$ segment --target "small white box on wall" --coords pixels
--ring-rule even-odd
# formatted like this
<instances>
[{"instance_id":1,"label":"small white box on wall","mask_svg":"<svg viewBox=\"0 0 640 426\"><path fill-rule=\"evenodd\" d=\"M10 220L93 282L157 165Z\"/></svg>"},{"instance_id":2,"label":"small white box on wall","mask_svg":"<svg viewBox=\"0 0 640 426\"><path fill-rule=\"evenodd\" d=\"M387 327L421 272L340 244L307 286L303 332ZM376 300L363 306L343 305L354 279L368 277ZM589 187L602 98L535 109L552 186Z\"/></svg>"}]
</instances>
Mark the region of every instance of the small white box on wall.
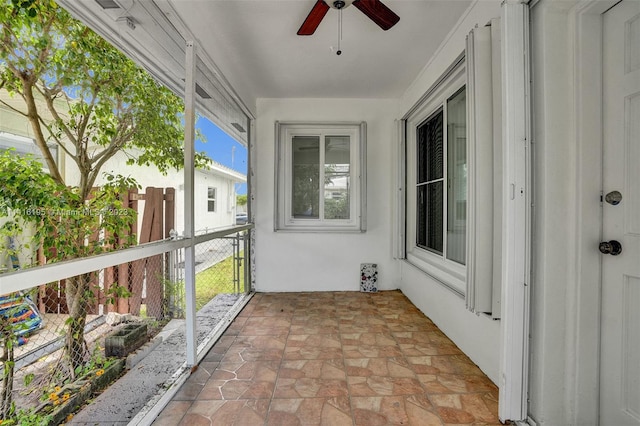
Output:
<instances>
[{"instance_id":1,"label":"small white box on wall","mask_svg":"<svg viewBox=\"0 0 640 426\"><path fill-rule=\"evenodd\" d=\"M377 277L378 275L377 264L373 263L362 263L360 266L361 277L360 280L360 292L377 292Z\"/></svg>"}]
</instances>

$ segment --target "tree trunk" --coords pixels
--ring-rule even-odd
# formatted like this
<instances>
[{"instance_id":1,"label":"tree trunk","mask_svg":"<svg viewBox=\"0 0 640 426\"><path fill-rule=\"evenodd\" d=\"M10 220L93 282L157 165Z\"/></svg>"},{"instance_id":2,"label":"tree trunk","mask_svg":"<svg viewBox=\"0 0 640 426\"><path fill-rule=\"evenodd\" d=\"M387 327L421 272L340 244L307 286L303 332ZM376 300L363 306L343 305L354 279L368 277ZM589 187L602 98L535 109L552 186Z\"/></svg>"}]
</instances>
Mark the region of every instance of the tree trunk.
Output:
<instances>
[{"instance_id":1,"label":"tree trunk","mask_svg":"<svg viewBox=\"0 0 640 426\"><path fill-rule=\"evenodd\" d=\"M0 337L3 348L3 353L0 362L2 362L2 390L0 394L0 420L8 419L10 415L12 406L13 379L14 373L14 353L13 342L14 338L12 328L8 319L0 318Z\"/></svg>"},{"instance_id":2,"label":"tree trunk","mask_svg":"<svg viewBox=\"0 0 640 426\"><path fill-rule=\"evenodd\" d=\"M65 351L70 363L73 372L85 363L86 347L84 336L84 330L86 322L87 310L89 299L93 295L90 288L91 274L83 274L66 280L66 298L70 316L68 320L67 329L67 333L65 339Z\"/></svg>"}]
</instances>

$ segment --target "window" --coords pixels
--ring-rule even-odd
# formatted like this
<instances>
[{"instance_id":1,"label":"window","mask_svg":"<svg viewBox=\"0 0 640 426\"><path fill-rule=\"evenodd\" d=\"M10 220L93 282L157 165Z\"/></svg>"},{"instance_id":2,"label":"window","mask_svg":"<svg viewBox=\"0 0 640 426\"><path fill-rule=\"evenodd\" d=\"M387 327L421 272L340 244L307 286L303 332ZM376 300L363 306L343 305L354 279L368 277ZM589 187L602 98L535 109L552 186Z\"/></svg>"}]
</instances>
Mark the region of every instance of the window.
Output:
<instances>
[{"instance_id":1,"label":"window","mask_svg":"<svg viewBox=\"0 0 640 426\"><path fill-rule=\"evenodd\" d=\"M406 256L409 261L461 294L465 292L467 225L467 105L464 59L442 80L427 96L406 121L406 136L407 158L406 163L407 185L406 204Z\"/></svg>"},{"instance_id":2,"label":"window","mask_svg":"<svg viewBox=\"0 0 640 426\"><path fill-rule=\"evenodd\" d=\"M417 169L416 198L417 211L416 222L416 245L433 253L461 264L465 265L466 211L467 180L466 175L466 116L465 89L462 88L431 116L417 127L416 132Z\"/></svg>"},{"instance_id":3,"label":"window","mask_svg":"<svg viewBox=\"0 0 640 426\"><path fill-rule=\"evenodd\" d=\"M276 211L275 230L338 231L364 231L365 223L362 212L364 201L364 144L366 129L365 123L329 124L276 123L278 139L276 144L277 172Z\"/></svg>"},{"instance_id":4,"label":"window","mask_svg":"<svg viewBox=\"0 0 640 426\"><path fill-rule=\"evenodd\" d=\"M216 201L217 189L214 187L208 187L207 190L207 207L208 205L207 211L210 212L216 212Z\"/></svg>"},{"instance_id":5,"label":"window","mask_svg":"<svg viewBox=\"0 0 640 426\"><path fill-rule=\"evenodd\" d=\"M0 132L0 152L10 149L15 149L16 154L21 156L32 155L36 159L42 163L44 172L50 172L41 152L33 139L4 132ZM58 146L54 144L49 144L48 147L57 165L58 163Z\"/></svg>"}]
</instances>

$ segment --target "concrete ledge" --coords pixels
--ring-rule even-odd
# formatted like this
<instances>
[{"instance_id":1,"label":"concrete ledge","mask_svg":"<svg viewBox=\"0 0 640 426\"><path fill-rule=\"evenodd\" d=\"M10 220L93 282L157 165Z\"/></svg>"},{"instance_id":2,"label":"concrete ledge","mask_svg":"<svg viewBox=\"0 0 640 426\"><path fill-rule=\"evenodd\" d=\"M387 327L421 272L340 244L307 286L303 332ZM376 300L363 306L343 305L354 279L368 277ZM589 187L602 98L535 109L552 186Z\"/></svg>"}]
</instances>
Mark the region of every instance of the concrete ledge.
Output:
<instances>
[{"instance_id":1,"label":"concrete ledge","mask_svg":"<svg viewBox=\"0 0 640 426\"><path fill-rule=\"evenodd\" d=\"M156 418L175 395L190 376L192 368L183 363L168 380L164 383L164 387L159 390L154 397L150 399L147 403L128 424L128 426L151 425ZM210 349L252 297L253 293L242 296L207 335L198 347L198 363L202 360Z\"/></svg>"},{"instance_id":2,"label":"concrete ledge","mask_svg":"<svg viewBox=\"0 0 640 426\"><path fill-rule=\"evenodd\" d=\"M153 351L155 348L161 344L163 340L162 336L157 336L145 344L135 351L131 353L126 357L126 361L125 366L127 370L134 368L137 364Z\"/></svg>"}]
</instances>

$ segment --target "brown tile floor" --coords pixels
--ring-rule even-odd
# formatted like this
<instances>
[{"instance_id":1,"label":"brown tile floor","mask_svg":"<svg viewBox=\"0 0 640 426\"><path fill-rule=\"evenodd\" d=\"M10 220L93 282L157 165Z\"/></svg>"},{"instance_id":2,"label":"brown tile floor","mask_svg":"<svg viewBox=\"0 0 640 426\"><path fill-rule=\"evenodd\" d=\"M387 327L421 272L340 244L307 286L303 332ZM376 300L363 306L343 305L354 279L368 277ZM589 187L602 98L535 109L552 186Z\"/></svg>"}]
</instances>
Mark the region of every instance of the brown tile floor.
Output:
<instances>
[{"instance_id":1,"label":"brown tile floor","mask_svg":"<svg viewBox=\"0 0 640 426\"><path fill-rule=\"evenodd\" d=\"M498 424L498 388L426 317L399 291L375 293L340 292L256 294L211 350L204 360L156 420L153 425L330 425L403 425Z\"/></svg>"}]
</instances>

